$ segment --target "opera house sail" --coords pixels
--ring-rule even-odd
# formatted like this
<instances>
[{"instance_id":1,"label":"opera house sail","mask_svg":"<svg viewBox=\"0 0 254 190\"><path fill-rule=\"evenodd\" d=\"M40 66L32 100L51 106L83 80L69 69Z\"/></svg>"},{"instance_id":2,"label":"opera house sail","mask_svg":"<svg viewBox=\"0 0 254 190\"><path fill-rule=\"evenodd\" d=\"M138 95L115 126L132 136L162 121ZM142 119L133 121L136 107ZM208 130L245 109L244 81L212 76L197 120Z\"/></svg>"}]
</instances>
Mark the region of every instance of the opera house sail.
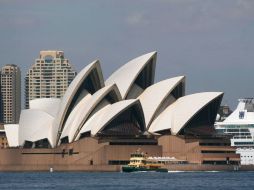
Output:
<instances>
[{"instance_id":1,"label":"opera house sail","mask_svg":"<svg viewBox=\"0 0 254 190\"><path fill-rule=\"evenodd\" d=\"M12 148L8 149L0 159L1 163L5 163L5 167L12 171L10 164L20 165L21 170L47 170L50 165L57 170L110 171L119 171L119 166L128 163L130 154L138 149L142 149L146 154L162 157L173 157L192 164L225 164L228 169L232 166L239 163L239 155L235 154L235 149L229 146L229 140L215 134L214 126L215 118L223 96L223 92L208 92L185 95L186 76L177 76L154 83L157 52L152 52L131 60L114 72L108 79L104 80L99 60L95 60L79 72L69 86L61 99L55 98L46 98L36 99L29 102L30 108L21 112L19 124L15 125L4 125L9 144ZM8 160L7 156L16 154L15 160Z\"/></svg>"}]
</instances>

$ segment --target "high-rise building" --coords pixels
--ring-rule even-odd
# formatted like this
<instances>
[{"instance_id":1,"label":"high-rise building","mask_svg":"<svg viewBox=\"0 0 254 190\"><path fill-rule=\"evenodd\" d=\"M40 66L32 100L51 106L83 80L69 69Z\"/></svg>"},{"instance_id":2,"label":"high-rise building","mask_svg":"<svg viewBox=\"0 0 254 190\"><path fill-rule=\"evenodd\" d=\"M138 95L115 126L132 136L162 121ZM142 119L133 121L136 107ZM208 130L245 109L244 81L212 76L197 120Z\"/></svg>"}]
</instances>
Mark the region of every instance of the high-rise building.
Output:
<instances>
[{"instance_id":1,"label":"high-rise building","mask_svg":"<svg viewBox=\"0 0 254 190\"><path fill-rule=\"evenodd\" d=\"M29 101L34 99L43 98L61 98L64 94L67 88L76 75L76 71L74 71L68 59L65 59L63 51L48 50L50 51L40 51L40 55L38 59L35 60L35 64L30 68L25 78L25 107L29 109Z\"/></svg>"},{"instance_id":2,"label":"high-rise building","mask_svg":"<svg viewBox=\"0 0 254 190\"><path fill-rule=\"evenodd\" d=\"M0 71L0 126L3 121L2 118L3 120L3 115L2 113L3 109L2 111L3 106L2 101L1 88L2 88L1 85L1 68Z\"/></svg>"},{"instance_id":3,"label":"high-rise building","mask_svg":"<svg viewBox=\"0 0 254 190\"><path fill-rule=\"evenodd\" d=\"M2 104L1 102L2 113L2 117L3 123L8 124L14 124L19 122L19 118L21 109L21 74L20 70L18 66L11 64L9 64L2 67L1 72L1 96Z\"/></svg>"}]
</instances>

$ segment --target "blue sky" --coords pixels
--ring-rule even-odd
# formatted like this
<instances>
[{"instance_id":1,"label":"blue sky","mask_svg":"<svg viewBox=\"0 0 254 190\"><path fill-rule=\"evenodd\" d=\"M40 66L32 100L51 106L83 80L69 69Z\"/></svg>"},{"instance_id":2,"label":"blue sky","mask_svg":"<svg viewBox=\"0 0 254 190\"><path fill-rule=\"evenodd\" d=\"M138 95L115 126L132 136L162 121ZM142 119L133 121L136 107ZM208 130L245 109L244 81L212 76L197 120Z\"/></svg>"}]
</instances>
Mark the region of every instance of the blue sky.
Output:
<instances>
[{"instance_id":1,"label":"blue sky","mask_svg":"<svg viewBox=\"0 0 254 190\"><path fill-rule=\"evenodd\" d=\"M187 78L187 94L205 91L225 91L223 102L234 108L238 98L247 97L254 97L254 15L254 0L123 0L93 0L89 1L49 0L38 1L34 0L0 0L0 66L7 64L16 64L20 66L23 79L27 71L39 54L40 50L58 49L65 51L65 57L69 59L75 69L79 71L86 65L96 59L101 61L104 77L105 79L116 69L131 59L151 51L158 51L156 81L184 74Z\"/></svg>"}]
</instances>

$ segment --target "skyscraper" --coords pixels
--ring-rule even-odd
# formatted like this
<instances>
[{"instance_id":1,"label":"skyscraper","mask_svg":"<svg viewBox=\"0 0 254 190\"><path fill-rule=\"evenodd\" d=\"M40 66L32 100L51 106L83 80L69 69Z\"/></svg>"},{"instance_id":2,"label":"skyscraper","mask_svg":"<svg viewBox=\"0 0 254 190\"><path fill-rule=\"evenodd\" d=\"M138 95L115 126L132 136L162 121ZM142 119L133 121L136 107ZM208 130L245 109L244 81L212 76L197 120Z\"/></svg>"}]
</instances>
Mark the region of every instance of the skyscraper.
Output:
<instances>
[{"instance_id":1,"label":"skyscraper","mask_svg":"<svg viewBox=\"0 0 254 190\"><path fill-rule=\"evenodd\" d=\"M1 97L2 103L1 107L3 123L8 124L14 124L19 122L19 119L21 107L21 74L20 70L18 66L11 64L9 64L4 66L1 70Z\"/></svg>"},{"instance_id":2,"label":"skyscraper","mask_svg":"<svg viewBox=\"0 0 254 190\"><path fill-rule=\"evenodd\" d=\"M2 100L1 87L2 89L1 84L1 68L0 71L0 126L3 121L3 112L2 114L3 108L2 110L3 107Z\"/></svg>"},{"instance_id":3,"label":"skyscraper","mask_svg":"<svg viewBox=\"0 0 254 190\"><path fill-rule=\"evenodd\" d=\"M68 59L65 59L63 51L48 50L50 51L40 51L40 54L39 58L35 60L35 64L30 68L25 78L25 107L29 109L29 101L34 99L41 98L61 98L64 94L67 88L76 75L76 73L73 69Z\"/></svg>"}]
</instances>

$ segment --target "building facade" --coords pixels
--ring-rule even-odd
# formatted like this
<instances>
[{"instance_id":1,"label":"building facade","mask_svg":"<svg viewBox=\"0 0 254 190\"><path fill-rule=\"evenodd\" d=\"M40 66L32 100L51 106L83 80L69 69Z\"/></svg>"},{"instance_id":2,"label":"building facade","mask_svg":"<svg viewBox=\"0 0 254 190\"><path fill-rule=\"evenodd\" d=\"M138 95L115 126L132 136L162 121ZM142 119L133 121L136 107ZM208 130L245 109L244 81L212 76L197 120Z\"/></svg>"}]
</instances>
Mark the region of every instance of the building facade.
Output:
<instances>
[{"instance_id":1,"label":"building facade","mask_svg":"<svg viewBox=\"0 0 254 190\"><path fill-rule=\"evenodd\" d=\"M8 143L4 128L4 126L1 122L0 124L0 149L7 148L8 147Z\"/></svg>"},{"instance_id":2,"label":"building facade","mask_svg":"<svg viewBox=\"0 0 254 190\"><path fill-rule=\"evenodd\" d=\"M8 124L14 124L19 122L19 118L21 109L21 75L20 68L15 65L11 64L4 66L1 70L1 99L2 117L3 123Z\"/></svg>"},{"instance_id":3,"label":"building facade","mask_svg":"<svg viewBox=\"0 0 254 190\"><path fill-rule=\"evenodd\" d=\"M43 98L61 98L64 94L67 88L76 75L76 73L69 62L69 60L64 57L64 51L40 51L40 55L38 59L35 60L35 64L30 68L25 78L25 107L29 109L29 101L34 99Z\"/></svg>"},{"instance_id":4,"label":"building facade","mask_svg":"<svg viewBox=\"0 0 254 190\"><path fill-rule=\"evenodd\" d=\"M3 105L2 102L3 104L2 100L1 89L2 88L1 85L1 68L0 71L0 126L2 124L3 120L3 115L2 110L3 112L2 107L3 109Z\"/></svg>"}]
</instances>

